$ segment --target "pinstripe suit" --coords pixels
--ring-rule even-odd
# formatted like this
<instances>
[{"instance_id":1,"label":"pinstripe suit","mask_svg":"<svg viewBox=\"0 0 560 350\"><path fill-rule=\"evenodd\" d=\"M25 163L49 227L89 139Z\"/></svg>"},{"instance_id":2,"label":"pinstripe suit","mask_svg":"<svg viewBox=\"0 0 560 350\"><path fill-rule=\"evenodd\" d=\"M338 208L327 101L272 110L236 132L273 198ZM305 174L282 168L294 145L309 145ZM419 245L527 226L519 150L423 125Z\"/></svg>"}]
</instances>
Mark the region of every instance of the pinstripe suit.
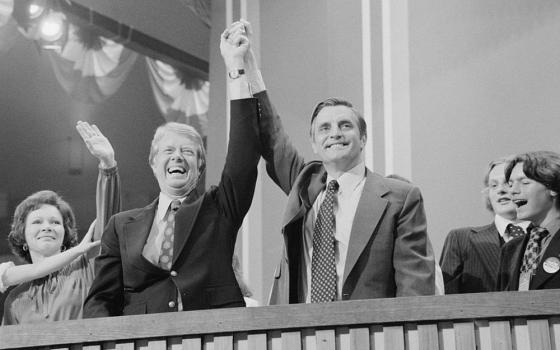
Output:
<instances>
[{"instance_id":1,"label":"pinstripe suit","mask_svg":"<svg viewBox=\"0 0 560 350\"><path fill-rule=\"evenodd\" d=\"M440 263L442 269L446 294L488 292L496 290L501 246L501 238L495 224L493 223L480 227L468 227L451 230L446 239L441 256Z\"/></svg>"}]
</instances>

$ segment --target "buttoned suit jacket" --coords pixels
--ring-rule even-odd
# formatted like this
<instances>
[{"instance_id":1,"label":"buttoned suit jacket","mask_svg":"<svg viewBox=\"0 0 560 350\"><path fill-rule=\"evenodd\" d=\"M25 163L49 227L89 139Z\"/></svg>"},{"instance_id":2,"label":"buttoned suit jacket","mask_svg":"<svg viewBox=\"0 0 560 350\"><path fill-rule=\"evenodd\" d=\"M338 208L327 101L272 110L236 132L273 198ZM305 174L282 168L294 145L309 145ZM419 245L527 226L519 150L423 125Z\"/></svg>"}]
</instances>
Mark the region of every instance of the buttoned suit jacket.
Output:
<instances>
[{"instance_id":1,"label":"buttoned suit jacket","mask_svg":"<svg viewBox=\"0 0 560 350\"><path fill-rule=\"evenodd\" d=\"M519 279L523 256L529 240L529 234L519 237L517 237L509 241L503 246L500 260L497 291L517 291L519 288ZM560 230L552 238L546 249L543 253L535 273L530 280L529 290L548 289L555 289L560 288L560 271L556 271L546 272L543 265L547 259L552 258L560 259Z\"/></svg>"},{"instance_id":2,"label":"buttoned suit jacket","mask_svg":"<svg viewBox=\"0 0 560 350\"><path fill-rule=\"evenodd\" d=\"M256 182L259 147L257 136L257 125L258 109L256 99L232 100L231 109L230 140L224 168L220 182L201 195L190 195L182 204L175 217L173 257L171 271L166 271L148 261L142 253L152 225L157 205L157 200L146 207L117 214L111 218L102 237L101 252L95 263L96 275L84 307L84 317L97 317L177 311L179 292L184 310L203 309L222 307L245 306L244 301L232 268L232 258L237 232L250 206Z\"/></svg>"},{"instance_id":3,"label":"buttoned suit jacket","mask_svg":"<svg viewBox=\"0 0 560 350\"><path fill-rule=\"evenodd\" d=\"M444 246L441 254L440 263L443 275L446 294L466 293L489 292L496 290L501 247L500 236L495 224L492 223L488 225L477 227L467 227L455 229L450 231L445 240Z\"/></svg>"},{"instance_id":4,"label":"buttoned suit jacket","mask_svg":"<svg viewBox=\"0 0 560 350\"><path fill-rule=\"evenodd\" d=\"M406 182L386 178L367 170L364 188L357 207L351 231L343 278L342 295L343 300L434 294L434 272L435 264L431 246L426 231L426 221L422 197L418 188ZM306 164L288 140L281 123L269 100L266 91L255 95L259 99L262 112L259 125L263 156L267 164L267 171L272 180L288 195L288 202L282 222L283 244L283 254L277 267L269 304L282 304L302 302L299 298L301 283L301 256L304 219L324 186L326 171L322 163L315 161Z\"/></svg>"}]
</instances>

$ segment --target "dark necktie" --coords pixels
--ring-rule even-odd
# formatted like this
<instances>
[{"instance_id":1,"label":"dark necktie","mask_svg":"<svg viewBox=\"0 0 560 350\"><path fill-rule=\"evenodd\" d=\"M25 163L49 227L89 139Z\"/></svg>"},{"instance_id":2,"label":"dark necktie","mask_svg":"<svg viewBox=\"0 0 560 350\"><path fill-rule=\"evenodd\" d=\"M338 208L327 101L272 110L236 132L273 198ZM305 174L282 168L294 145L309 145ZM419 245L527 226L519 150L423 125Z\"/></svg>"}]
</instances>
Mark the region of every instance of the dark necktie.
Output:
<instances>
[{"instance_id":1,"label":"dark necktie","mask_svg":"<svg viewBox=\"0 0 560 350\"><path fill-rule=\"evenodd\" d=\"M537 226L531 227L530 233L529 240L526 247L523 258L522 262L521 273L528 273L533 274L537 267L539 261L539 257L541 250L541 241L550 233L545 229Z\"/></svg>"},{"instance_id":2,"label":"dark necktie","mask_svg":"<svg viewBox=\"0 0 560 350\"><path fill-rule=\"evenodd\" d=\"M510 223L510 224L507 225L506 230L506 231L511 239L522 236L526 233L525 232L522 227L515 225Z\"/></svg>"},{"instance_id":3,"label":"dark necktie","mask_svg":"<svg viewBox=\"0 0 560 350\"><path fill-rule=\"evenodd\" d=\"M164 232L162 243L161 252L159 260L159 265L162 269L169 270L171 269L173 254L174 228L175 219L175 215L181 204L179 200L173 200L170 205L167 214L165 221L166 222Z\"/></svg>"},{"instance_id":4,"label":"dark necktie","mask_svg":"<svg viewBox=\"0 0 560 350\"><path fill-rule=\"evenodd\" d=\"M331 180L327 187L325 196L319 210L314 228L313 237L313 251L311 269L312 274L311 289L311 303L336 301L337 291L336 281L337 279L335 261L335 240L334 236L335 228L335 224L334 205L336 193L339 186L336 180Z\"/></svg>"}]
</instances>

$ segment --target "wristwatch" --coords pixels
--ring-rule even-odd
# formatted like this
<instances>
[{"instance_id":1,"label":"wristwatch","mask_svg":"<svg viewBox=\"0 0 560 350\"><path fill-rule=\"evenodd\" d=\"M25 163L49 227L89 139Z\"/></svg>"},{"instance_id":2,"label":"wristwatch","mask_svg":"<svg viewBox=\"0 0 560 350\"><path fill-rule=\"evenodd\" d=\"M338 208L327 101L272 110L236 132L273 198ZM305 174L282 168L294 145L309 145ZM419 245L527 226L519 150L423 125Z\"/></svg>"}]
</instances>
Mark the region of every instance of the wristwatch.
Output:
<instances>
[{"instance_id":1,"label":"wristwatch","mask_svg":"<svg viewBox=\"0 0 560 350\"><path fill-rule=\"evenodd\" d=\"M243 69L236 69L228 72L228 74L229 78L233 79L237 79L238 78L242 75L245 74L245 70Z\"/></svg>"}]
</instances>

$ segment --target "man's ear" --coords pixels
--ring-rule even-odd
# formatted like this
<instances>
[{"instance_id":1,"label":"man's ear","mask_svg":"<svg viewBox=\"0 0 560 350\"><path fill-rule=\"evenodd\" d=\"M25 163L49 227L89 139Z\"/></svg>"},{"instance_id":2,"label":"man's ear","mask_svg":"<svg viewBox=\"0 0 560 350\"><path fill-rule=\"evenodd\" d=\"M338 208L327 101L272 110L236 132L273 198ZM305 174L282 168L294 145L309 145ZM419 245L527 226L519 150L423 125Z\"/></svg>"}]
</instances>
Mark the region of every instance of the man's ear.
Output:
<instances>
[{"instance_id":1,"label":"man's ear","mask_svg":"<svg viewBox=\"0 0 560 350\"><path fill-rule=\"evenodd\" d=\"M361 141L361 150L363 150L367 142L367 137L368 136L364 135L363 136L362 135L360 139Z\"/></svg>"}]
</instances>

